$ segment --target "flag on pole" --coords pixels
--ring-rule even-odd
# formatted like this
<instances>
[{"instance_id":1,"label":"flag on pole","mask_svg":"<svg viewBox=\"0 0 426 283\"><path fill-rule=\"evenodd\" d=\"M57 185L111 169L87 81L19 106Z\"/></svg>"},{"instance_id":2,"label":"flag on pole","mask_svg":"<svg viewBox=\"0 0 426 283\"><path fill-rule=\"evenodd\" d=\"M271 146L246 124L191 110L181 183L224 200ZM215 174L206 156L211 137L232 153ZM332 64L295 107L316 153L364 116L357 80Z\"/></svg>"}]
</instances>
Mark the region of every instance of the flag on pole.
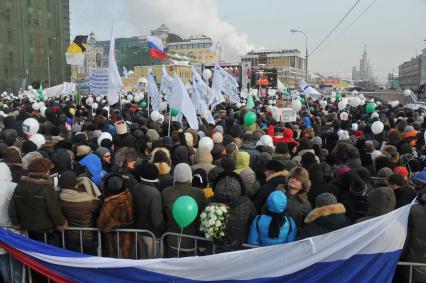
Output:
<instances>
[{"instance_id":1,"label":"flag on pole","mask_svg":"<svg viewBox=\"0 0 426 283\"><path fill-rule=\"evenodd\" d=\"M216 63L214 70L212 88L218 90L223 91L224 94L229 96L231 102L234 103L240 103L240 98L238 94L238 84L233 76L227 72L221 67L217 64Z\"/></svg>"},{"instance_id":2,"label":"flag on pole","mask_svg":"<svg viewBox=\"0 0 426 283\"><path fill-rule=\"evenodd\" d=\"M215 121L210 111L206 102L202 97L200 93L198 88L196 87L194 81L193 83L192 93L191 96L191 100L197 112L203 116L209 124L215 124Z\"/></svg>"},{"instance_id":3,"label":"flag on pole","mask_svg":"<svg viewBox=\"0 0 426 283\"><path fill-rule=\"evenodd\" d=\"M250 109L254 108L255 106L254 99L253 101L253 96L250 94L248 94L247 101L247 108Z\"/></svg>"},{"instance_id":4,"label":"flag on pole","mask_svg":"<svg viewBox=\"0 0 426 283\"><path fill-rule=\"evenodd\" d=\"M88 36L81 35L77 35L68 47L65 54L66 58L67 64L74 65L82 66L84 64L85 54L87 47L87 42Z\"/></svg>"},{"instance_id":5,"label":"flag on pole","mask_svg":"<svg viewBox=\"0 0 426 283\"><path fill-rule=\"evenodd\" d=\"M150 98L150 101L152 108L153 111L159 111L160 107L160 97L157 86L156 82L151 69L148 69L148 94Z\"/></svg>"},{"instance_id":6,"label":"flag on pole","mask_svg":"<svg viewBox=\"0 0 426 283\"><path fill-rule=\"evenodd\" d=\"M160 90L162 93L166 95L166 100L168 100L171 95L172 92L173 78L169 76L166 69L164 65L162 67L162 77L160 85Z\"/></svg>"},{"instance_id":7,"label":"flag on pole","mask_svg":"<svg viewBox=\"0 0 426 283\"><path fill-rule=\"evenodd\" d=\"M172 93L171 97L169 101L170 108L175 108L183 114L187 120L190 127L197 130L199 125L197 117L196 112L186 88L178 75L175 73L174 75Z\"/></svg>"},{"instance_id":8,"label":"flag on pole","mask_svg":"<svg viewBox=\"0 0 426 283\"><path fill-rule=\"evenodd\" d=\"M128 76L128 72L126 68L124 67L126 66L121 67L123 68L123 75L126 79Z\"/></svg>"},{"instance_id":9,"label":"flag on pole","mask_svg":"<svg viewBox=\"0 0 426 283\"><path fill-rule=\"evenodd\" d=\"M213 88L212 93L213 91L212 96L209 102L209 105L214 108L216 106L226 101L220 90L216 89L214 89Z\"/></svg>"},{"instance_id":10,"label":"flag on pole","mask_svg":"<svg viewBox=\"0 0 426 283\"><path fill-rule=\"evenodd\" d=\"M214 95L212 90L203 79L202 79L200 74L196 71L194 67L193 66L192 70L193 92L195 87L196 88L200 97L204 102L209 107L212 96Z\"/></svg>"},{"instance_id":11,"label":"flag on pole","mask_svg":"<svg viewBox=\"0 0 426 283\"><path fill-rule=\"evenodd\" d=\"M325 282L330 283L353 282L392 282L393 277L406 239L408 219L411 204L384 215L325 234L291 243L243 250L207 256L199 256L180 258L160 258L145 260L134 260L92 256L63 249L30 239L0 227L0 247L26 265L56 282L84 282L88 283L131 282L236 282L244 283L253 282Z\"/></svg>"},{"instance_id":12,"label":"flag on pole","mask_svg":"<svg viewBox=\"0 0 426 283\"><path fill-rule=\"evenodd\" d=\"M148 44L150 58L153 59L158 59L162 61L166 59L167 58L167 54L162 42L161 39L158 38L153 36L147 36L147 40Z\"/></svg>"},{"instance_id":13,"label":"flag on pole","mask_svg":"<svg viewBox=\"0 0 426 283\"><path fill-rule=\"evenodd\" d=\"M302 79L300 79L300 90L304 92L304 93L309 95L313 100L316 100L322 96L322 94L320 93L315 89L308 84Z\"/></svg>"},{"instance_id":14,"label":"flag on pole","mask_svg":"<svg viewBox=\"0 0 426 283\"><path fill-rule=\"evenodd\" d=\"M109 48L108 71L108 95L107 99L109 105L113 105L119 102L119 92L121 91L123 84L117 67L116 60L114 53L115 49L115 38L114 29L112 26L110 46Z\"/></svg>"}]
</instances>

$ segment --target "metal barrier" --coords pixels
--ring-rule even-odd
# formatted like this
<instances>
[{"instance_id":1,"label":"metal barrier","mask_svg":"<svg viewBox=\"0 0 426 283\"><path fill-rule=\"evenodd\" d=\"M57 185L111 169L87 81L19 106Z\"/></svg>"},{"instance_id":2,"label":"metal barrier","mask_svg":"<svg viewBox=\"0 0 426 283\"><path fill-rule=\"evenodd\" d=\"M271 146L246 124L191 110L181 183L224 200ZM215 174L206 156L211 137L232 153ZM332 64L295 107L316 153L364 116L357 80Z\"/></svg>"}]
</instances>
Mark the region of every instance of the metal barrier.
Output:
<instances>
[{"instance_id":1,"label":"metal barrier","mask_svg":"<svg viewBox=\"0 0 426 283\"><path fill-rule=\"evenodd\" d=\"M413 268L416 267L422 267L426 268L426 263L407 262L398 262L397 266L408 266L409 268L409 279L408 283L412 283L413 277Z\"/></svg>"}]
</instances>

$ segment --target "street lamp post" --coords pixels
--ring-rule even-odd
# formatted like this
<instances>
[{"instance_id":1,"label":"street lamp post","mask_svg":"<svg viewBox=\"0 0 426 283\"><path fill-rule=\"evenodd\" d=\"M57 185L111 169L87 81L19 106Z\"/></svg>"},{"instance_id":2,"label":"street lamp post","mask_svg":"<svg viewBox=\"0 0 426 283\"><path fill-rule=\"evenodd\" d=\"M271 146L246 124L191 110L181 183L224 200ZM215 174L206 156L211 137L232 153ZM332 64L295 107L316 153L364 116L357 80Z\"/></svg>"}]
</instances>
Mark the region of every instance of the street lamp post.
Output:
<instances>
[{"instance_id":1,"label":"street lamp post","mask_svg":"<svg viewBox=\"0 0 426 283\"><path fill-rule=\"evenodd\" d=\"M302 33L305 37L305 70L306 82L308 82L308 43L307 36L305 32L299 30L291 29L291 32L294 33Z\"/></svg>"}]
</instances>

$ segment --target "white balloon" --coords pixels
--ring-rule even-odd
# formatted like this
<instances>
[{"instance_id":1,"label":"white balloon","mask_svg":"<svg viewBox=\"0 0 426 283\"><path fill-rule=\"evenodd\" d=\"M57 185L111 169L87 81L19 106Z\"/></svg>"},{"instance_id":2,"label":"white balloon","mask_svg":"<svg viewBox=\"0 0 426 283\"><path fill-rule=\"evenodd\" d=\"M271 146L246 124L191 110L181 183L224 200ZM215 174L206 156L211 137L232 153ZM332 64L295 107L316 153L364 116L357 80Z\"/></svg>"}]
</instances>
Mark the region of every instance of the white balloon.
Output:
<instances>
[{"instance_id":1,"label":"white balloon","mask_svg":"<svg viewBox=\"0 0 426 283\"><path fill-rule=\"evenodd\" d=\"M31 141L35 144L36 144L38 150L39 149L40 149L42 145L44 145L46 141L44 136L40 134L36 134L32 135L29 139Z\"/></svg>"},{"instance_id":2,"label":"white balloon","mask_svg":"<svg viewBox=\"0 0 426 283\"><path fill-rule=\"evenodd\" d=\"M30 97L29 100L30 103L33 103L34 101L34 99Z\"/></svg>"},{"instance_id":3,"label":"white balloon","mask_svg":"<svg viewBox=\"0 0 426 283\"><path fill-rule=\"evenodd\" d=\"M161 118L161 114L157 111L152 111L150 115L151 120L152 120L156 122Z\"/></svg>"},{"instance_id":4,"label":"white balloon","mask_svg":"<svg viewBox=\"0 0 426 283\"><path fill-rule=\"evenodd\" d=\"M122 105L127 104L127 100L125 99L121 99L121 104L124 104Z\"/></svg>"},{"instance_id":5,"label":"white balloon","mask_svg":"<svg viewBox=\"0 0 426 283\"><path fill-rule=\"evenodd\" d=\"M291 104L292 108L297 112L299 112L301 110L302 106L302 104L299 99L295 99L297 100L293 100Z\"/></svg>"},{"instance_id":6,"label":"white balloon","mask_svg":"<svg viewBox=\"0 0 426 283\"><path fill-rule=\"evenodd\" d=\"M365 99L361 99L360 102L361 107L362 106L365 105Z\"/></svg>"},{"instance_id":7,"label":"white balloon","mask_svg":"<svg viewBox=\"0 0 426 283\"><path fill-rule=\"evenodd\" d=\"M269 100L268 102L270 106L271 105L273 104L273 100ZM243 101L244 101L244 100L243 99Z\"/></svg>"},{"instance_id":8,"label":"white balloon","mask_svg":"<svg viewBox=\"0 0 426 283\"><path fill-rule=\"evenodd\" d=\"M348 120L348 113L346 112L342 112L340 115L340 119L344 121Z\"/></svg>"},{"instance_id":9,"label":"white balloon","mask_svg":"<svg viewBox=\"0 0 426 283\"><path fill-rule=\"evenodd\" d=\"M131 102L132 100L133 102L134 96L130 94L127 96L127 100Z\"/></svg>"},{"instance_id":10,"label":"white balloon","mask_svg":"<svg viewBox=\"0 0 426 283\"><path fill-rule=\"evenodd\" d=\"M161 114L160 115L160 116L158 120L158 122L162 124L165 120L165 116Z\"/></svg>"},{"instance_id":11,"label":"white balloon","mask_svg":"<svg viewBox=\"0 0 426 283\"><path fill-rule=\"evenodd\" d=\"M203 77L206 81L210 79L212 75L212 73L210 69L204 69L202 75Z\"/></svg>"},{"instance_id":12,"label":"white balloon","mask_svg":"<svg viewBox=\"0 0 426 283\"><path fill-rule=\"evenodd\" d=\"M358 97L354 97L349 100L349 105L353 107L356 107L360 105L360 99Z\"/></svg>"},{"instance_id":13,"label":"white balloon","mask_svg":"<svg viewBox=\"0 0 426 283\"><path fill-rule=\"evenodd\" d=\"M97 142L100 147L101 143L104 139L108 139L112 141L113 139L112 135L108 132L102 132L100 136L98 137Z\"/></svg>"},{"instance_id":14,"label":"white balloon","mask_svg":"<svg viewBox=\"0 0 426 283\"><path fill-rule=\"evenodd\" d=\"M242 106L242 104L240 103L236 103L236 107L239 108L243 107Z\"/></svg>"},{"instance_id":15,"label":"white balloon","mask_svg":"<svg viewBox=\"0 0 426 283\"><path fill-rule=\"evenodd\" d=\"M343 100L339 102L338 105L338 109L340 110L344 110L346 107L347 105Z\"/></svg>"},{"instance_id":16,"label":"white balloon","mask_svg":"<svg viewBox=\"0 0 426 283\"><path fill-rule=\"evenodd\" d=\"M141 100L143 100L145 96L144 97L144 93L140 93L139 95Z\"/></svg>"},{"instance_id":17,"label":"white balloon","mask_svg":"<svg viewBox=\"0 0 426 283\"><path fill-rule=\"evenodd\" d=\"M91 106L93 103L93 97L89 96L86 100L86 105Z\"/></svg>"},{"instance_id":18,"label":"white balloon","mask_svg":"<svg viewBox=\"0 0 426 283\"><path fill-rule=\"evenodd\" d=\"M138 83L146 85L148 84L148 79L144 77L141 77L138 81Z\"/></svg>"},{"instance_id":19,"label":"white balloon","mask_svg":"<svg viewBox=\"0 0 426 283\"><path fill-rule=\"evenodd\" d=\"M137 93L133 98L133 100L137 103L141 101L141 99L139 95Z\"/></svg>"},{"instance_id":20,"label":"white balloon","mask_svg":"<svg viewBox=\"0 0 426 283\"><path fill-rule=\"evenodd\" d=\"M404 89L404 95L406 96L410 96L412 92L410 89L406 89L405 91Z\"/></svg>"},{"instance_id":21,"label":"white balloon","mask_svg":"<svg viewBox=\"0 0 426 283\"><path fill-rule=\"evenodd\" d=\"M166 111L167 109L167 102L163 102L165 101L161 102L160 103L159 108L160 112Z\"/></svg>"},{"instance_id":22,"label":"white balloon","mask_svg":"<svg viewBox=\"0 0 426 283\"><path fill-rule=\"evenodd\" d=\"M34 135L38 132L39 128L39 123L36 119L32 118L28 118L23 122L22 126L23 132L26 134Z\"/></svg>"},{"instance_id":23,"label":"white balloon","mask_svg":"<svg viewBox=\"0 0 426 283\"><path fill-rule=\"evenodd\" d=\"M325 100L321 100L320 103L321 106L323 107L327 106L327 101Z\"/></svg>"},{"instance_id":24,"label":"white balloon","mask_svg":"<svg viewBox=\"0 0 426 283\"><path fill-rule=\"evenodd\" d=\"M98 107L98 102L97 104L96 102L92 104L92 107L95 111Z\"/></svg>"},{"instance_id":25,"label":"white balloon","mask_svg":"<svg viewBox=\"0 0 426 283\"><path fill-rule=\"evenodd\" d=\"M212 150L214 145L213 140L209 137L202 137L199 142L199 148L205 148L209 150L210 151Z\"/></svg>"},{"instance_id":26,"label":"white balloon","mask_svg":"<svg viewBox=\"0 0 426 283\"><path fill-rule=\"evenodd\" d=\"M334 96L330 99L331 103L332 103L336 102L336 98Z\"/></svg>"},{"instance_id":27,"label":"white balloon","mask_svg":"<svg viewBox=\"0 0 426 283\"><path fill-rule=\"evenodd\" d=\"M383 132L384 128L384 124L380 121L376 121L372 124L371 129L374 134L379 134Z\"/></svg>"},{"instance_id":28,"label":"white balloon","mask_svg":"<svg viewBox=\"0 0 426 283\"><path fill-rule=\"evenodd\" d=\"M32 104L32 106L33 110L37 111L40 110L40 107L39 103L35 102Z\"/></svg>"},{"instance_id":29,"label":"white balloon","mask_svg":"<svg viewBox=\"0 0 426 283\"><path fill-rule=\"evenodd\" d=\"M43 105L43 106L40 107L40 114L43 116L45 116L45 112L47 108L47 107Z\"/></svg>"},{"instance_id":30,"label":"white balloon","mask_svg":"<svg viewBox=\"0 0 426 283\"><path fill-rule=\"evenodd\" d=\"M96 102L98 102L98 103L103 99L99 96L96 97Z\"/></svg>"}]
</instances>

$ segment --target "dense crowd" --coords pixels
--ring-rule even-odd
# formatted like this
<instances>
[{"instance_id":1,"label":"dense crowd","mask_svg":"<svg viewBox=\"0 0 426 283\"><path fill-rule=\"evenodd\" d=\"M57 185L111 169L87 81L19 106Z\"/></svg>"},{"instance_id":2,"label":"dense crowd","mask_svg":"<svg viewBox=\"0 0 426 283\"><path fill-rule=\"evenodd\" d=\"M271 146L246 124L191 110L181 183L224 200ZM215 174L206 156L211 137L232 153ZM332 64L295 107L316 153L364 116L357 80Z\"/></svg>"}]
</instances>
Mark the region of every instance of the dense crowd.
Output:
<instances>
[{"instance_id":1,"label":"dense crowd","mask_svg":"<svg viewBox=\"0 0 426 283\"><path fill-rule=\"evenodd\" d=\"M122 232L118 249L116 234L110 232L116 228L148 229L159 238L165 231L205 237L205 231L200 230L200 217L182 230L173 217L172 206L180 196L190 196L197 202L199 216L215 203L226 207L228 217L221 233L212 238L219 252L240 250L243 243L261 246L280 244L323 234L382 215L410 203L418 196L418 203L411 208L407 243L401 259L412 262L426 262L426 181L425 114L420 110L410 110L398 105L378 105L373 113L366 113L365 106L349 107L339 110L338 101L329 98L318 101L309 100L298 113L297 121L284 123L273 119L268 100L262 99L255 104L256 122L248 126L244 124L244 116L250 109L224 104L212 110L216 125L209 124L200 117L200 129L190 129L184 122L171 121L169 136L169 118L153 121L146 108L130 103L109 109L102 104L97 109L87 106L83 97L81 105L58 98L47 101L42 111L23 98L2 102L0 126L1 130L0 157L0 225L19 233L26 231L31 239L43 241L46 234L48 244L61 246L61 231L67 227L96 227L102 232L107 244L103 246L106 256L134 259L134 236ZM167 243L166 256L182 256L194 254L194 242L187 238L169 237ZM155 243L150 236L139 235L139 258L152 258ZM96 255L97 237L93 232L82 233L84 253ZM80 251L80 233L73 231L65 231L67 249ZM8 282L9 256L0 251L0 266L3 278ZM426 268L414 268L415 282L426 282ZM384 127L380 133L372 133L372 123L381 121ZM212 253L209 245L198 247L198 254Z\"/></svg>"}]
</instances>

